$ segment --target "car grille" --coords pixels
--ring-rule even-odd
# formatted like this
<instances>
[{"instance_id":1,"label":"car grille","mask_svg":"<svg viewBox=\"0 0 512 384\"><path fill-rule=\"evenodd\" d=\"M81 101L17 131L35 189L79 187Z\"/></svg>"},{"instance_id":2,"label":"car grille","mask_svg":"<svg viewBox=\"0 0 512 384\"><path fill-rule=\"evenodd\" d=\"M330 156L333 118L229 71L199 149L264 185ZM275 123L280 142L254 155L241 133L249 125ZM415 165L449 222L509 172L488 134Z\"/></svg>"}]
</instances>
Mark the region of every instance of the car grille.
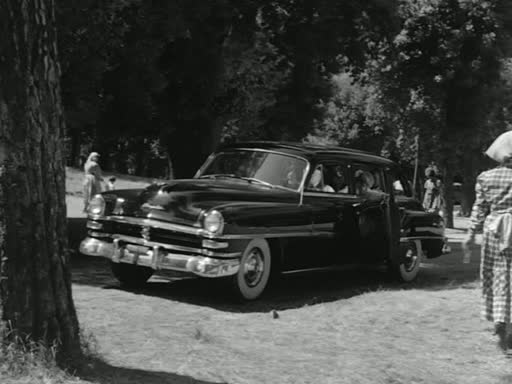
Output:
<instances>
[{"instance_id":1,"label":"car grille","mask_svg":"<svg viewBox=\"0 0 512 384\"><path fill-rule=\"evenodd\" d=\"M110 230L112 234L129 236L143 239L150 241L173 245L197 248L201 248L202 239L193 235L156 228L150 227L150 228L135 224L126 223L112 222Z\"/></svg>"}]
</instances>

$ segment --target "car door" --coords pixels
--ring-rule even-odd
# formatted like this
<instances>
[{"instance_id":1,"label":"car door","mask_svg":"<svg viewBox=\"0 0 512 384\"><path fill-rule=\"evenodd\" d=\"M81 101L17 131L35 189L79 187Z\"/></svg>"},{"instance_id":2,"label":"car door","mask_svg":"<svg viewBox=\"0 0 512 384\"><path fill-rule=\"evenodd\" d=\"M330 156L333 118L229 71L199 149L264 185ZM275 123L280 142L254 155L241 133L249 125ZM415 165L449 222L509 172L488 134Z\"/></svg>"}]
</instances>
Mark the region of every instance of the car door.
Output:
<instances>
[{"instance_id":1,"label":"car door","mask_svg":"<svg viewBox=\"0 0 512 384\"><path fill-rule=\"evenodd\" d=\"M357 219L359 250L359 263L376 263L384 261L389 256L390 248L390 215L392 208L392 196L390 195L384 168L368 163L354 163L352 169L352 186L358 199L354 207L356 213Z\"/></svg>"},{"instance_id":2,"label":"car door","mask_svg":"<svg viewBox=\"0 0 512 384\"><path fill-rule=\"evenodd\" d=\"M354 238L357 230L353 208L358 199L352 192L350 188L349 172L350 164L342 159L331 159L317 162L314 166L305 188L303 199L303 204L308 206L311 212L313 236L309 244L311 257L305 261L313 267L319 267L350 263L355 259L356 252ZM318 172L322 173L320 184L316 185Z\"/></svg>"}]
</instances>

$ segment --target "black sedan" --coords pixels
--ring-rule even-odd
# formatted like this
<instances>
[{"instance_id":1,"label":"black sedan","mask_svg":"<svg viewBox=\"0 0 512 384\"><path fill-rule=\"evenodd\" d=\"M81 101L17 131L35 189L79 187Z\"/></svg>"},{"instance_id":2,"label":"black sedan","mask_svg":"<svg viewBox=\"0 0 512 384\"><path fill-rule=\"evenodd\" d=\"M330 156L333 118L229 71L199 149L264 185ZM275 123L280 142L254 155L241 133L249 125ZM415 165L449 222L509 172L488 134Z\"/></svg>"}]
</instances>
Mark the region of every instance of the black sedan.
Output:
<instances>
[{"instance_id":1,"label":"black sedan","mask_svg":"<svg viewBox=\"0 0 512 384\"><path fill-rule=\"evenodd\" d=\"M111 259L113 272L122 284L134 286L145 283L150 276L166 269L208 278L230 278L236 294L247 300L256 299L263 293L271 276L283 272L366 264L384 264L401 281L412 281L418 275L422 257L433 258L442 255L445 242L443 220L438 214L425 212L418 201L412 198L408 182L401 177L400 170L392 161L372 154L346 148L290 143L266 142L249 142L223 146L210 156L192 179L173 180L140 190L117 190L94 196L88 211L88 237L81 242L80 251L84 254Z\"/></svg>"}]
</instances>

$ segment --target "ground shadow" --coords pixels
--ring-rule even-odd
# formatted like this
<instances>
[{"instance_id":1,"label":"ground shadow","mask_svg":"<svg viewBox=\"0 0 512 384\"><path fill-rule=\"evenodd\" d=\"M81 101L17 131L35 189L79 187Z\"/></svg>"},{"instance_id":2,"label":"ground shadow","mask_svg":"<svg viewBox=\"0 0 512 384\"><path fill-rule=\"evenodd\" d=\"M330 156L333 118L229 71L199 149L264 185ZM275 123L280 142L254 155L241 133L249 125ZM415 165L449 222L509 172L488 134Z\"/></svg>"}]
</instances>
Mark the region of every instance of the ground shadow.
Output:
<instances>
[{"instance_id":1,"label":"ground shadow","mask_svg":"<svg viewBox=\"0 0 512 384\"><path fill-rule=\"evenodd\" d=\"M211 384L211 382L195 379L191 377L167 372L150 371L123 367L113 366L99 359L95 358L90 360L87 365L75 374L82 379L101 384L178 384Z\"/></svg>"},{"instance_id":2,"label":"ground shadow","mask_svg":"<svg viewBox=\"0 0 512 384\"><path fill-rule=\"evenodd\" d=\"M479 258L476 251L471 264L461 264L462 256L459 243L451 242L452 253L435 259L426 260L422 267L420 276L412 283L400 283L394 279L381 268L329 271L284 275L271 284L265 295L255 302L242 302L235 299L230 291L228 282L208 279L153 278L142 288L135 290L125 290L134 294L157 297L196 305L205 306L228 312L267 312L273 310L282 310L350 298L368 292L383 290L408 290L412 289L431 290L443 290L461 288L473 288L477 286L479 266ZM74 284L90 285L110 289L123 289L111 274L108 260L75 255L72 261L73 279Z\"/></svg>"}]
</instances>

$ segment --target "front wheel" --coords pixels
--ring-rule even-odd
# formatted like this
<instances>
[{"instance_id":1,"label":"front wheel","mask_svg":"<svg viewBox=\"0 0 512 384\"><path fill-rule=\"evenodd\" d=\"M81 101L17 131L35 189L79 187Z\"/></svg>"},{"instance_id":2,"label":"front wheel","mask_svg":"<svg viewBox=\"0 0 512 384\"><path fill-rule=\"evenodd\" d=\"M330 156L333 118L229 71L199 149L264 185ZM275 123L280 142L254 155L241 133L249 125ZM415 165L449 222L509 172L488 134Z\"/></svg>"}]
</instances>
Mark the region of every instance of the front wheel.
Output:
<instances>
[{"instance_id":1,"label":"front wheel","mask_svg":"<svg viewBox=\"0 0 512 384\"><path fill-rule=\"evenodd\" d=\"M146 283L148 279L152 276L153 272L152 268L148 267L135 265L131 264L121 263L117 263L111 262L111 269L113 274L119 281L121 285L130 288L136 288L140 287Z\"/></svg>"},{"instance_id":2,"label":"front wheel","mask_svg":"<svg viewBox=\"0 0 512 384\"><path fill-rule=\"evenodd\" d=\"M423 253L420 240L416 240L401 244L399 248L400 253L399 262L397 265L391 265L392 272L401 282L411 282L416 279L419 272Z\"/></svg>"},{"instance_id":3,"label":"front wheel","mask_svg":"<svg viewBox=\"0 0 512 384\"><path fill-rule=\"evenodd\" d=\"M258 298L264 291L268 283L271 270L271 255L270 248L267 241L263 239L253 239L248 244L241 258L239 270L236 275L232 276L232 284L235 294L240 298L246 300L253 300Z\"/></svg>"}]
</instances>

